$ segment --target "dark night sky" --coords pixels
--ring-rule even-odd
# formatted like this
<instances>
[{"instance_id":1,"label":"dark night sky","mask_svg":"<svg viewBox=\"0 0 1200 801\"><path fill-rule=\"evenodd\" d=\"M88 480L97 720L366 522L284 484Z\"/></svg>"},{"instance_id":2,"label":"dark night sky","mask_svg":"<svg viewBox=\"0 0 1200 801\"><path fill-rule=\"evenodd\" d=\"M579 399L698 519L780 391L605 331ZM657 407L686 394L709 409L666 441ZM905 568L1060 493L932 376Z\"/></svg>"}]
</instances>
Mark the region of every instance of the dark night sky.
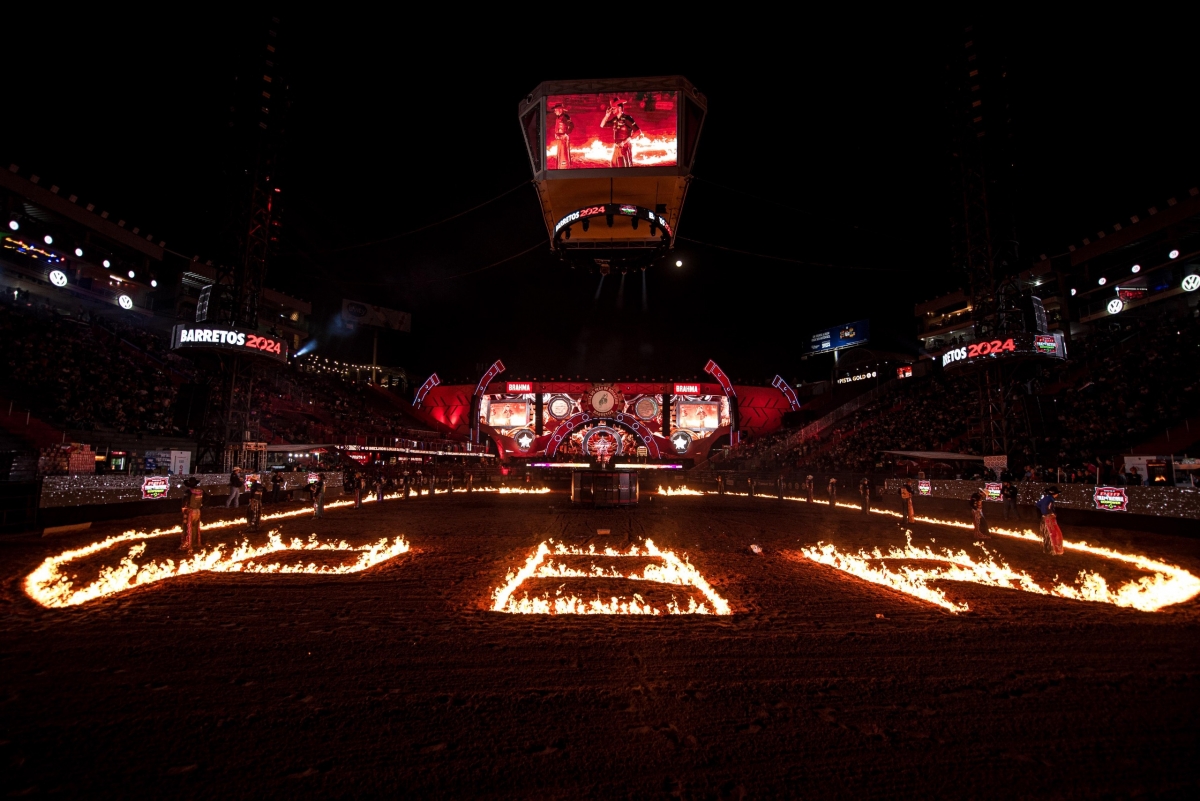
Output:
<instances>
[{"instance_id":1,"label":"dark night sky","mask_svg":"<svg viewBox=\"0 0 1200 801\"><path fill-rule=\"evenodd\" d=\"M463 379L481 363L502 357L512 375L690 376L711 356L740 380L827 374L828 366L799 359L811 330L869 316L880 348L913 346L912 303L962 285L948 269L947 150L943 81L947 49L961 40L954 22L910 17L809 26L772 40L759 25L737 32L722 18L692 33L635 29L597 37L538 38L536 25L514 38L458 33L455 24L414 26L411 19L285 17L278 58L290 75L283 248L267 284L314 301L322 354L369 359L369 338L336 338L328 324L343 295L413 312L413 334L384 336L383 361ZM224 139L235 76L262 51L266 17L253 12L153 18L87 9L65 20L55 11L10 10L6 63L8 112L0 129L0 157L149 231L183 254L216 255L229 213L220 175L227 161ZM1052 253L1200 183L1200 157L1190 130L1198 73L1183 26L1127 18L1080 22L1006 18L985 21L1009 68L1019 182L1018 232L1024 254ZM679 236L742 250L840 266L828 268L757 258L681 241L677 252L686 264L648 273L649 312L641 311L641 276L628 276L621 305L618 276L609 277L597 302L595 275L571 273L541 248L495 268L472 272L547 240L533 190L527 187L447 225L380 245L338 250L424 226L493 197L531 178L515 115L518 100L542 80L683 73L708 97L710 108ZM492 30L514 30L515 18L500 18Z\"/></svg>"}]
</instances>

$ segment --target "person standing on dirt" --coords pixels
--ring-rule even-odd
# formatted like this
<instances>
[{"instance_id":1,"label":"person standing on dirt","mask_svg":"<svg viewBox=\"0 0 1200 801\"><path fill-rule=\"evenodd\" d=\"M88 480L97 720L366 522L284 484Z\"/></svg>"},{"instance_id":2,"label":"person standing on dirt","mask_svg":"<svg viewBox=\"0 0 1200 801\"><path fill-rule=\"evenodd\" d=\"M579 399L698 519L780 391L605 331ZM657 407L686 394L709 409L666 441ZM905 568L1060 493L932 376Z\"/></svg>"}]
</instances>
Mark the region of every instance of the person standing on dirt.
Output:
<instances>
[{"instance_id":1,"label":"person standing on dirt","mask_svg":"<svg viewBox=\"0 0 1200 801\"><path fill-rule=\"evenodd\" d=\"M384 499L384 483L382 474L376 474L374 481L374 488L377 502L382 502Z\"/></svg>"},{"instance_id":2,"label":"person standing on dirt","mask_svg":"<svg viewBox=\"0 0 1200 801\"><path fill-rule=\"evenodd\" d=\"M859 481L859 490L861 498L861 514L866 515L870 513L871 490L871 486L869 478L865 477Z\"/></svg>"},{"instance_id":3,"label":"person standing on dirt","mask_svg":"<svg viewBox=\"0 0 1200 801\"><path fill-rule=\"evenodd\" d=\"M247 517L247 521L251 530L257 532L261 518L263 487L259 481L256 479L251 482L248 491L249 507Z\"/></svg>"},{"instance_id":4,"label":"person standing on dirt","mask_svg":"<svg viewBox=\"0 0 1200 801\"><path fill-rule=\"evenodd\" d=\"M1003 499L1003 518L1008 521L1011 511L1012 517L1020 521L1020 516L1017 503L1019 489L1015 483L1010 481L1005 481L1002 486L1001 494Z\"/></svg>"},{"instance_id":5,"label":"person standing on dirt","mask_svg":"<svg viewBox=\"0 0 1200 801\"><path fill-rule=\"evenodd\" d=\"M837 478L830 478L828 486L828 491L829 505L832 507L836 505L837 493Z\"/></svg>"},{"instance_id":6,"label":"person standing on dirt","mask_svg":"<svg viewBox=\"0 0 1200 801\"><path fill-rule=\"evenodd\" d=\"M280 500L280 492L282 484L282 478L278 471L273 471L271 479L272 495L272 504L278 504Z\"/></svg>"},{"instance_id":7,"label":"person standing on dirt","mask_svg":"<svg viewBox=\"0 0 1200 801\"><path fill-rule=\"evenodd\" d=\"M201 510L203 503L203 492L199 487L199 479L192 475L184 481L184 485L186 493L182 510L183 519L180 550L190 552L201 545Z\"/></svg>"},{"instance_id":8,"label":"person standing on dirt","mask_svg":"<svg viewBox=\"0 0 1200 801\"><path fill-rule=\"evenodd\" d=\"M1044 552L1056 555L1063 555L1063 536L1056 518L1056 501L1060 493L1058 486L1052 486L1047 488L1041 499L1037 502L1036 507L1041 518L1040 529L1043 541Z\"/></svg>"},{"instance_id":9,"label":"person standing on dirt","mask_svg":"<svg viewBox=\"0 0 1200 801\"><path fill-rule=\"evenodd\" d=\"M984 493L977 491L970 496L970 506L973 516L974 529L978 539L991 539L983 507L984 499Z\"/></svg>"},{"instance_id":10,"label":"person standing on dirt","mask_svg":"<svg viewBox=\"0 0 1200 801\"><path fill-rule=\"evenodd\" d=\"M363 486L361 477L358 473L348 474L348 476L343 487L343 490L353 492L354 498L354 509L361 509L362 503Z\"/></svg>"},{"instance_id":11,"label":"person standing on dirt","mask_svg":"<svg viewBox=\"0 0 1200 801\"><path fill-rule=\"evenodd\" d=\"M238 508L240 495L244 484L241 474L242 471L240 467L235 466L230 474L229 483L229 495L227 500L226 507Z\"/></svg>"},{"instance_id":12,"label":"person standing on dirt","mask_svg":"<svg viewBox=\"0 0 1200 801\"><path fill-rule=\"evenodd\" d=\"M915 522L914 517L913 492L911 484L907 482L900 488L900 495L906 508L906 519L909 524Z\"/></svg>"},{"instance_id":13,"label":"person standing on dirt","mask_svg":"<svg viewBox=\"0 0 1200 801\"><path fill-rule=\"evenodd\" d=\"M806 496L806 502L810 504L815 502L814 493L815 487L814 482L814 478L812 475L808 475L804 482L804 488Z\"/></svg>"},{"instance_id":14,"label":"person standing on dirt","mask_svg":"<svg viewBox=\"0 0 1200 801\"><path fill-rule=\"evenodd\" d=\"M323 475L319 475L316 481L312 482L307 486L312 500L314 515L314 519L319 519L323 518L324 495L325 485Z\"/></svg>"}]
</instances>

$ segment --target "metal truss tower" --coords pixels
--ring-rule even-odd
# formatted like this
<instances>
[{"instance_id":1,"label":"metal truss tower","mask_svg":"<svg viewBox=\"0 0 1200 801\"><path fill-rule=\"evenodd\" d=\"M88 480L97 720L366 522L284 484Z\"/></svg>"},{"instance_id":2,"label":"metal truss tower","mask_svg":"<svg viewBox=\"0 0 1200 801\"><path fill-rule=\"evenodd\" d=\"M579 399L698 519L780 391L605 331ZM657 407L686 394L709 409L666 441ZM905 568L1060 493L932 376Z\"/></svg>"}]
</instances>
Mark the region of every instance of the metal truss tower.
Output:
<instances>
[{"instance_id":1,"label":"metal truss tower","mask_svg":"<svg viewBox=\"0 0 1200 801\"><path fill-rule=\"evenodd\" d=\"M278 173L288 103L286 81L279 64L279 17L271 17L262 53L249 60L239 76L229 123L231 168L235 174L236 194L245 199L236 218L240 222L229 240L237 246L232 250L231 267L219 267L207 310L206 320L231 326L253 329L259 328L259 303L268 267L278 242L280 223L278 204L281 190ZM197 463L229 469L235 464L255 470L261 461L258 426L252 410L253 388L261 368L253 357L221 355L219 380L209 396L208 424L201 437Z\"/></svg>"},{"instance_id":2,"label":"metal truss tower","mask_svg":"<svg viewBox=\"0 0 1200 801\"><path fill-rule=\"evenodd\" d=\"M964 274L971 303L975 339L989 341L1027 331L1028 318L1023 310L1021 289L1011 276L1019 272L1014 210L1016 204L1011 112L1005 88L1007 72L994 47L981 47L979 29L969 25L955 39L947 66L947 109L951 135L950 163L951 263ZM969 430L970 443L984 455L1010 455L1037 447L1030 434L1025 385L1021 380L1022 364L993 362L979 367L976 411Z\"/></svg>"}]
</instances>

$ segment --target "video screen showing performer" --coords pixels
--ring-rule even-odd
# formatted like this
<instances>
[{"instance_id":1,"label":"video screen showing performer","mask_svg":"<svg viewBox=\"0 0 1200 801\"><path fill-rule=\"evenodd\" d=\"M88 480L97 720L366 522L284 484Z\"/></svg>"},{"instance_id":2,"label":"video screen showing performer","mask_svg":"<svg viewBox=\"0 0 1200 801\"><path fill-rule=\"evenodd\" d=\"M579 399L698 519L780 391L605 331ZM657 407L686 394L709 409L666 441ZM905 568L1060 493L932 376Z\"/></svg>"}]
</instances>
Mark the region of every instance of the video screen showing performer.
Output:
<instances>
[{"instance_id":1,"label":"video screen showing performer","mask_svg":"<svg viewBox=\"0 0 1200 801\"><path fill-rule=\"evenodd\" d=\"M678 415L676 427L695 431L715 429L721 425L720 404L713 402L698 403L690 402L680 402L678 406Z\"/></svg>"},{"instance_id":2,"label":"video screen showing performer","mask_svg":"<svg viewBox=\"0 0 1200 801\"><path fill-rule=\"evenodd\" d=\"M677 111L678 91L624 92L551 96L547 97L546 154L548 169L582 169L672 166L677 165Z\"/></svg>"},{"instance_id":3,"label":"video screen showing performer","mask_svg":"<svg viewBox=\"0 0 1200 801\"><path fill-rule=\"evenodd\" d=\"M488 425L496 428L505 429L528 426L528 404L523 401L492 401L489 406Z\"/></svg>"}]
</instances>

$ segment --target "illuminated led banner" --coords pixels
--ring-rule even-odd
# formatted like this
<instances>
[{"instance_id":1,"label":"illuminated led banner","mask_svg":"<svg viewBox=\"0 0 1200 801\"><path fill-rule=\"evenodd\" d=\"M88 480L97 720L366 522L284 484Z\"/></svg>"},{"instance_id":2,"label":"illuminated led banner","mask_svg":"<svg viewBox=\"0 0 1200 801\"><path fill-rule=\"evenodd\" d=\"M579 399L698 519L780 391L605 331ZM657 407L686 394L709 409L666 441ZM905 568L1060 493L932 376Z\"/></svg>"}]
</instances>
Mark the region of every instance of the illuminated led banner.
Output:
<instances>
[{"instance_id":1,"label":"illuminated led banner","mask_svg":"<svg viewBox=\"0 0 1200 801\"><path fill-rule=\"evenodd\" d=\"M810 353L826 353L865 344L869 341L869 320L861 320L851 323L833 327L814 333L810 340Z\"/></svg>"},{"instance_id":2,"label":"illuminated led banner","mask_svg":"<svg viewBox=\"0 0 1200 801\"><path fill-rule=\"evenodd\" d=\"M941 353L941 363L944 368L953 368L990 360L1010 359L1015 357L1036 356L1060 359L1066 359L1066 345L1061 333L1057 332L1052 334L1042 334L1020 333L991 340L983 340L960 347L951 348Z\"/></svg>"},{"instance_id":3,"label":"illuminated led banner","mask_svg":"<svg viewBox=\"0 0 1200 801\"><path fill-rule=\"evenodd\" d=\"M651 227L651 234L656 229L661 229L663 239L669 239L672 234L672 230L664 215L643 207L631 204L608 203L595 205L575 210L559 219L554 230L556 241L565 228L578 221L600 217L611 218L615 220L621 218L630 218L634 221L645 220Z\"/></svg>"},{"instance_id":4,"label":"illuminated led banner","mask_svg":"<svg viewBox=\"0 0 1200 801\"><path fill-rule=\"evenodd\" d=\"M171 346L173 350L190 349L214 349L262 355L282 362L287 362L288 347L283 339L262 334L256 331L219 325L185 323L176 326L173 330Z\"/></svg>"}]
</instances>

